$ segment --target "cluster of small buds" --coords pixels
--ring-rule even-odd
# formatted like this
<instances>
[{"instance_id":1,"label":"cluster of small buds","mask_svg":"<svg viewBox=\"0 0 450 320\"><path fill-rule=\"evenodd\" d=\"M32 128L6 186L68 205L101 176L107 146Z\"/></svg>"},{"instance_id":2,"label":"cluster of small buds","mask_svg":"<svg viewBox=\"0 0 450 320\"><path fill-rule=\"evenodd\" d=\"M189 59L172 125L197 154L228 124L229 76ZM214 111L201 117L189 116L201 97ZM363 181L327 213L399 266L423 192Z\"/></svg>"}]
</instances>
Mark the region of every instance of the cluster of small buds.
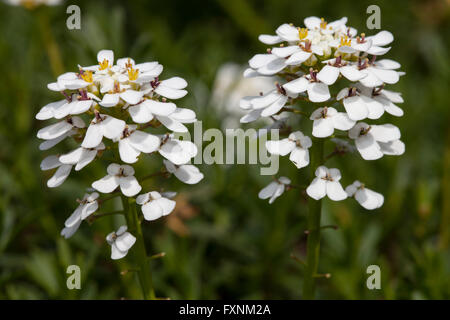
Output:
<instances>
[{"instance_id":1,"label":"cluster of small buds","mask_svg":"<svg viewBox=\"0 0 450 320\"><path fill-rule=\"evenodd\" d=\"M307 117L312 121L311 135L317 139L329 138L336 145L332 155L358 151L364 160L377 160L384 155L400 155L404 153L405 147L401 139L400 130L392 124L369 124L363 121L379 119L385 112L398 117L403 115L403 111L395 103L403 103L402 94L385 89L386 84L395 84L404 73L396 70L400 68L399 62L388 59L377 60L377 57L385 54L391 49L387 46L394 40L393 35L387 31L381 31L372 36L358 35L357 30L346 25L347 17L328 23L323 18L309 17L304 20L305 27L296 27L291 24L284 24L277 28L275 35L260 35L258 40L267 45L279 45L268 49L266 54L257 54L249 60L249 68L244 71L244 77L276 76L281 79L282 83L276 82L273 89L268 92L242 98L239 106L249 112L241 118L241 123L249 123L265 117L275 120L286 112ZM340 183L341 175L339 169L321 166L314 168L316 176L306 190L307 195L316 200L327 196L331 199L337 201L353 196L365 209L374 209L383 205L383 196L368 189L357 180L344 190ZM284 156L289 154L289 158L298 169L310 165L309 149L314 147L313 141L305 132L309 127L302 131L286 132L289 137L276 141L267 141L266 146L269 153ZM270 184L259 193L261 199L270 198L270 204L286 190L285 186L290 184L289 179L283 177ZM336 134L335 130L346 131L347 135Z\"/></svg>"},{"instance_id":2,"label":"cluster of small buds","mask_svg":"<svg viewBox=\"0 0 450 320\"><path fill-rule=\"evenodd\" d=\"M125 197L136 197L137 204L141 205L145 220L153 220L171 213L175 207L175 201L169 199L172 195L164 197L155 190L137 196L143 190L140 181L135 175L135 169L131 166L141 158L141 154L159 154L165 158L162 168L167 175L173 174L184 183L194 184L203 179L203 174L194 166L188 163L197 153L197 148L192 142L175 139L174 133L187 132L186 123L196 122L196 115L192 110L178 107L170 101L184 97L187 93L186 88L187 82L178 76L163 81L159 77L164 67L156 61L137 64L130 58L118 59L114 65L114 53L110 50L101 50L97 56L98 64L86 67L79 66L79 72L70 72L60 75L55 82L48 85L49 90L60 92L64 99L45 105L36 116L39 121L54 118L59 121L38 131L37 136L45 141L40 144L40 150L49 150L60 142L69 137L79 144L78 148L68 153L48 156L41 163L41 170L57 169L46 185L51 188L61 185L73 170L78 171L97 159L106 158L119 160L124 163L109 163L106 169L107 174L92 183L92 188L101 193L121 192ZM82 221L95 213L103 201L96 192L84 196L78 207L66 221L61 234L68 239L75 233ZM116 233L112 233L106 238L112 247L112 258L116 259L124 257L134 243L134 238L123 225ZM154 134L146 132L153 128L165 128L168 130Z\"/></svg>"}]
</instances>

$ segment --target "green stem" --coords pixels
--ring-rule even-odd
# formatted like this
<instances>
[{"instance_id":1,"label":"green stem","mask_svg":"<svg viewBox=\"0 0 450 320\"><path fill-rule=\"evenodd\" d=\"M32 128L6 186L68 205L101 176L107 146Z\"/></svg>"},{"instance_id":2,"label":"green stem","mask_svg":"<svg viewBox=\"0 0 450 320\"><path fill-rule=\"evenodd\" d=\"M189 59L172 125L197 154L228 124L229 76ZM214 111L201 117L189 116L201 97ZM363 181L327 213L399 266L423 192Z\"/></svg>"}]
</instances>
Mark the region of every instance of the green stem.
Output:
<instances>
[{"instance_id":1,"label":"green stem","mask_svg":"<svg viewBox=\"0 0 450 320\"><path fill-rule=\"evenodd\" d=\"M304 273L303 292L303 299L315 299L315 277L317 273L320 249L320 233L321 229L320 226L321 214L322 200L315 200L309 197L308 202L307 226L309 231L307 241L307 252L306 265ZM310 155L311 159L310 164L312 176L313 178L316 169L322 164L323 160L324 147L323 140L318 139L315 141Z\"/></svg>"},{"instance_id":2,"label":"green stem","mask_svg":"<svg viewBox=\"0 0 450 320\"><path fill-rule=\"evenodd\" d=\"M147 300L155 300L156 298L153 288L151 270L149 260L147 256L141 225L138 218L135 202L133 198L129 198L122 196L123 207L129 230L136 238L135 246L133 251L138 267L137 273L143 294L143 298Z\"/></svg>"}]
</instances>

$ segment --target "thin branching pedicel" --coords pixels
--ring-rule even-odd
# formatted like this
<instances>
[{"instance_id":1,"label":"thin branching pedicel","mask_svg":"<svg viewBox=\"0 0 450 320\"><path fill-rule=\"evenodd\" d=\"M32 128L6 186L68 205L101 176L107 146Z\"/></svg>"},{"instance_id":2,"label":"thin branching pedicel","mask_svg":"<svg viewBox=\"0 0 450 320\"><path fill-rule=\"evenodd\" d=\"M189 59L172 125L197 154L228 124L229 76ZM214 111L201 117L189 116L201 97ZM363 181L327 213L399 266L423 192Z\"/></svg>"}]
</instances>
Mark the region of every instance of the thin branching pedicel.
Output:
<instances>
[{"instance_id":1,"label":"thin branching pedicel","mask_svg":"<svg viewBox=\"0 0 450 320\"><path fill-rule=\"evenodd\" d=\"M59 76L56 82L47 85L50 90L61 93L62 99L44 106L35 117L40 120L55 118L57 122L38 131L37 137L44 140L40 146L40 150L49 150L66 138L72 138L80 147L63 154L47 156L41 163L41 170L56 170L47 183L48 187L53 188L62 184L73 170L78 171L98 159L107 161L104 172L99 172L91 185L93 189L104 194L112 192L113 196L102 197L96 192L85 194L77 208L67 220L61 234L66 238L71 237L77 230L84 219L92 222L101 217L121 213L125 215L128 226L121 226L116 232L112 232L105 238L111 246L111 259L122 259L137 242L136 255L140 270L139 275L145 298L155 298L152 287L147 255L140 225L141 219L137 216L136 205L140 206L144 219L151 221L171 213L175 207L174 193L160 193L154 190L142 190L141 182L158 174L146 172L136 172L132 165L142 159L142 154L163 155L164 162L156 156L153 161L161 161L162 175L167 176L173 174L184 183L194 184L202 180L203 174L194 166L187 163L197 154L197 148L192 142L179 140L174 137L174 132L188 132L185 123L192 123L196 121L196 115L192 110L178 107L171 101L186 96L187 82L178 76L165 80L159 78L164 67L157 62L149 62L137 64L130 58L118 59L114 65L114 53L109 50L101 50L97 56L98 64L86 67L79 66L78 72L68 72ZM122 197L123 211L110 213L106 212L96 213L104 202L114 198L114 194ZM157 127L168 129L162 133L156 134L148 132Z\"/></svg>"},{"instance_id":2,"label":"thin branching pedicel","mask_svg":"<svg viewBox=\"0 0 450 320\"><path fill-rule=\"evenodd\" d=\"M287 117L280 117L281 113L289 112L292 117L304 116L311 121L310 125L287 132L288 137L277 141L267 141L266 147L271 154L287 156L298 169L311 166L311 181L305 190L309 200L307 253L303 289L303 298L314 298L315 279L319 276L317 272L319 254L321 199L327 196L330 200L339 201L353 196L365 209L371 210L381 207L385 199L382 195L369 189L357 179L344 190L341 184L341 171L336 168L327 168L324 164L329 158L357 150L364 160L375 160L387 155L402 155L406 147L400 139L400 130L392 124L369 124L370 120L377 120L386 112L394 116L403 116L403 111L394 103L402 103L403 99L399 93L386 90L385 85L397 83L403 72L399 72L400 64L390 59L377 60L377 56L385 55L391 47L385 47L393 41L393 35L387 31L382 31L373 36L359 35L354 28L346 26L347 17L330 23L316 17L309 17L304 20L305 27L296 27L291 24L283 24L276 31L276 35L260 35L259 40L265 44L279 46L266 49L267 53L256 55L248 61L250 66L244 73L244 77L278 76L281 80L275 84L271 91L243 98L239 105L249 112L241 119L241 123L249 123L264 117L283 122ZM271 203L285 191L292 189L289 178L280 177L260 191L259 198L266 199ZM328 140L335 145L333 152L324 155L324 142ZM340 135L339 130L348 133Z\"/></svg>"}]
</instances>

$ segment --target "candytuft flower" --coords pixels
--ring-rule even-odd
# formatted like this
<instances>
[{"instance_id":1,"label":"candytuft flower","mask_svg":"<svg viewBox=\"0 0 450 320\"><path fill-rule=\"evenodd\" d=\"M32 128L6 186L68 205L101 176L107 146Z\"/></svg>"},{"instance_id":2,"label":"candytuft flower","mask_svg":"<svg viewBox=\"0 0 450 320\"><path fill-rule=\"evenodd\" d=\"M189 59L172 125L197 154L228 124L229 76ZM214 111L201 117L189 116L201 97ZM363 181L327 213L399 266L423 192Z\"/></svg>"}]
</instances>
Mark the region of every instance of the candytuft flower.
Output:
<instances>
[{"instance_id":1,"label":"candytuft flower","mask_svg":"<svg viewBox=\"0 0 450 320\"><path fill-rule=\"evenodd\" d=\"M367 210L371 210L376 209L382 206L384 202L384 198L381 194L371 190L365 187L366 186L357 180L351 185L347 186L345 190L349 198L350 197L354 197L358 202L362 206Z\"/></svg>"},{"instance_id":2,"label":"candytuft flower","mask_svg":"<svg viewBox=\"0 0 450 320\"><path fill-rule=\"evenodd\" d=\"M51 188L59 186L66 180L73 168L78 171L95 161L105 161L107 174L101 178L101 172L96 172L96 179L91 185L98 193L87 194L79 202L79 206L66 221L61 235L68 239L77 231L82 221L89 217L90 222L110 214L105 212L95 213L101 209L103 202L113 198L117 195L122 197L123 209L112 213L126 214L128 223L139 219L130 217L135 211L130 207L136 205L135 200L141 205L145 220L153 220L170 213L175 206L175 201L155 191L148 192L138 196L144 185L140 182L155 175L136 171L132 165L142 159L142 154L152 154L151 158L162 156L167 171L158 171L168 178L171 173L186 184L197 184L203 177L201 171L188 163L197 153L197 147L192 142L179 140L174 137L173 132L188 132L186 124L196 122L196 113L190 109L178 107L172 100L184 97L187 93L187 82L180 77L173 77L167 80L160 77L164 67L156 61L139 63L128 57L115 60L114 52L110 50L100 50L97 55L97 63L86 67L78 66L77 71L67 72L57 77L55 82L48 84L48 89L62 95L58 101L49 103L40 109L36 116L38 120L58 119L58 121L38 131L37 137L44 140L39 147L43 151L51 149L67 139L79 145L62 153L49 155L41 162L41 169L45 171L57 169L46 184ZM127 226L122 226L119 230L108 235L107 240L112 248L111 259L119 259L125 256L136 240L140 242L138 233L135 238L131 233L139 232L135 226L130 226L131 231L126 233ZM99 193L112 193L112 196L102 197ZM160 128L158 132L151 132L156 127ZM138 180L140 173L144 175Z\"/></svg>"},{"instance_id":3,"label":"candytuft flower","mask_svg":"<svg viewBox=\"0 0 450 320\"><path fill-rule=\"evenodd\" d=\"M107 242L111 245L111 259L115 260L120 259L126 256L131 247L133 246L136 241L136 237L134 237L131 233L127 232L127 226L123 225L116 232L112 232L108 234L106 238Z\"/></svg>"},{"instance_id":4,"label":"candytuft flower","mask_svg":"<svg viewBox=\"0 0 450 320\"><path fill-rule=\"evenodd\" d=\"M290 185L291 181L289 178L285 177L282 176L269 184L259 192L258 197L261 199L269 199L269 204L272 204L275 200L277 198L283 194L286 189L286 187Z\"/></svg>"}]
</instances>

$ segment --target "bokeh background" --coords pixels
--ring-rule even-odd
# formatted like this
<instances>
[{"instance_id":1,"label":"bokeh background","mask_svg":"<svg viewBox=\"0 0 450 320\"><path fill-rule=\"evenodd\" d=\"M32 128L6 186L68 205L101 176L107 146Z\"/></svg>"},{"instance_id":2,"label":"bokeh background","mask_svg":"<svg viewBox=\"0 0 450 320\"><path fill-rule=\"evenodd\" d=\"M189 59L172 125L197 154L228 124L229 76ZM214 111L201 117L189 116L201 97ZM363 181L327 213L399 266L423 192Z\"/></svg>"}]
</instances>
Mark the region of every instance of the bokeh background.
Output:
<instances>
[{"instance_id":1,"label":"bokeh background","mask_svg":"<svg viewBox=\"0 0 450 320\"><path fill-rule=\"evenodd\" d=\"M367 5L380 5L382 27L396 35L391 50L385 57L399 61L406 74L392 89L403 93L405 116L401 118L385 118L401 128L407 152L401 157L386 157L374 162L363 161L357 154L334 159L329 164L342 169L344 186L358 178L385 195L386 201L381 209L371 212L364 210L352 200L335 203L325 201L322 224L336 224L338 229L324 229L319 271L332 274L330 279L318 279L318 299L450 299L450 139L449 68L450 0L359 1L227 0L205 1L89 1L85 0L31 10L0 3L0 299L140 299L140 290L133 273L120 274L133 266L128 259L113 262L104 236L122 223L121 217L113 216L100 219L90 226L85 222L73 238L65 241L59 234L65 220L77 205L75 200L104 167L96 163L71 176L60 188L48 189L45 184L50 173L40 171L39 165L44 156L38 149L37 130L45 124L33 118L41 107L59 96L45 88L59 73L77 70L77 65L95 64L97 50L114 49L116 57L131 56L138 62L157 60L165 66L163 77L178 75L188 80L190 93L178 105L194 108L204 128L224 127L223 121L238 127L238 118L224 101L231 94L218 84L217 74L235 75L231 83L240 81L239 68L245 65L250 57L267 48L256 40L260 33L272 33L284 21L300 25L305 17L313 15L332 20L345 16L361 32L366 31ZM167 218L143 226L149 253L166 252L165 258L152 261L152 268L157 296L175 299L297 299L301 297L302 265L291 258L292 253L301 258L305 253L306 206L297 191L287 192L272 205L257 198L258 191L272 180L260 175L258 165L201 165L205 179L197 186L187 186L175 180L155 180L149 183L159 188L179 191L176 211ZM77 263L82 269L82 290L66 289L66 266ZM81 30L66 29L66 6L76 3L81 7ZM382 290L368 290L366 268L372 264L380 265L382 274ZM282 159L280 172L302 186L307 183L287 159ZM153 173L161 163L142 163L140 167ZM223 64L237 62L226 73Z\"/></svg>"}]
</instances>

